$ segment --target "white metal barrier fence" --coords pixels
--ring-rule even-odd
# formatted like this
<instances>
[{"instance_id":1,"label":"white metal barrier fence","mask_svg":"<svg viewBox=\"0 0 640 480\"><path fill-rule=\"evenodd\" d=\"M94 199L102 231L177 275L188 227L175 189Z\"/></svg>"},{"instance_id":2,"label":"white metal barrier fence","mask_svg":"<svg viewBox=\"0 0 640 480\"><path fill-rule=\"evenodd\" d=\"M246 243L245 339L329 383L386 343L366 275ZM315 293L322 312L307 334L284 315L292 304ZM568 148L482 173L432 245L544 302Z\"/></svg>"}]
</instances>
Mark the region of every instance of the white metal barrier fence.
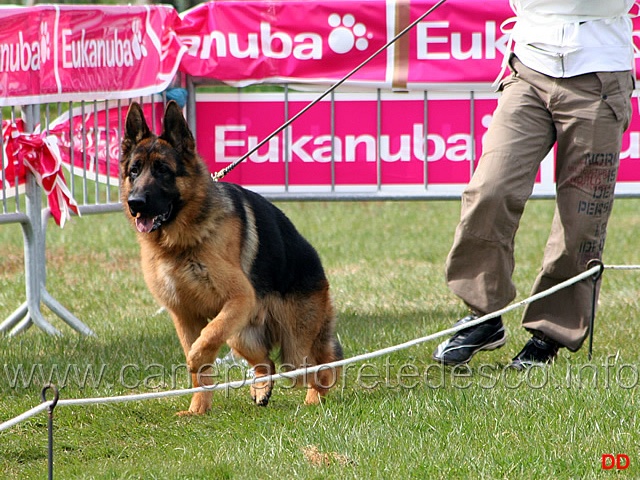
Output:
<instances>
[{"instance_id":1,"label":"white metal barrier fence","mask_svg":"<svg viewBox=\"0 0 640 480\"><path fill-rule=\"evenodd\" d=\"M121 211L117 175L118 153L128 101L106 101L30 105L19 108L12 108L7 118L0 118L4 123L24 120L24 135L39 132L45 134L54 128L68 155L65 164L65 176L69 189L81 215L86 215ZM0 333L15 335L34 325L51 334L61 334L43 315L41 308L42 303L76 331L87 335L94 335L92 330L49 294L46 287L46 233L51 211L43 203L45 196L34 175L28 172L23 182L10 178L7 148L0 136L2 150L0 205L0 225L17 224L22 228L24 243L25 301L0 324ZM425 181L424 191L385 193L380 184L372 192L340 192L334 177L329 192L306 192L289 188L288 165L285 161L285 188L281 191L261 192L273 200L366 200L424 198L434 197L455 198L459 192L432 192ZM188 91L187 118L195 134L197 128L196 121L197 109L195 83L187 78ZM138 99L142 103L151 105L151 126L158 125L156 103L162 108L167 99L166 95ZM286 113L289 104L290 90L285 86L282 95L282 106ZM103 172L98 165L99 155L103 164ZM427 96L425 91L425 111L427 107ZM115 115L103 114L115 110Z\"/></svg>"},{"instance_id":2,"label":"white metal barrier fence","mask_svg":"<svg viewBox=\"0 0 640 480\"><path fill-rule=\"evenodd\" d=\"M55 130L68 155L65 164L65 175L69 189L81 215L120 211L118 176L119 147L128 100L33 105L11 110L8 117L0 120L11 121L23 117L26 133ZM430 115L433 101L452 92L444 90L412 92L410 98L417 103L422 117L415 128L422 138L414 138L414 156L421 148L424 156L421 184L387 186L382 180L385 162L381 154L382 126L385 120L384 100L389 98L408 99L407 92L398 93L376 89L366 93L375 103L374 167L376 180L365 186L341 185L337 174L349 167L334 149L336 144L336 99L341 93L332 94L324 100L329 105L325 128L328 132L329 159L324 166L330 170L329 180L321 189L316 186L306 189L291 181L291 171L296 164L291 162L290 152L285 149L277 167L282 169L281 185L249 186L274 201L299 200L401 200L458 199L465 183L433 184L429 161ZM43 317L40 307L42 303L74 329L90 336L93 331L50 295L46 288L46 230L51 211L43 205L43 191L32 174L27 174L25 183L10 182L5 139L1 138L2 154L0 204L0 225L13 223L21 226L24 238L25 302L0 324L0 333L17 334L34 324L52 335L61 333ZM186 77L186 116L194 133L205 131L196 138L200 153L213 159L215 168L216 131L199 130L197 119L200 108L198 86L211 86ZM467 126L469 148L465 177L470 178L477 161L477 125L483 122L476 108L476 102L497 97L493 92L469 90L460 94L468 100L468 118L457 119ZM553 159L546 159L541 170L541 181L534 191L534 197L553 197ZM162 109L169 95L165 94L136 99L149 108L151 128L158 130ZM277 93L269 93L271 99L276 98L285 122L294 114L290 105L301 98L286 85ZM620 194L627 196L639 196L640 190L635 184L628 184ZM242 167L249 170L260 168L259 163L249 161ZM226 99L250 95L239 90L234 94L224 94ZM283 133L285 143L292 130L286 128ZM200 123L210 123L210 116L201 117ZM247 142L243 151L238 151L238 157L252 146ZM314 94L305 93L304 99L313 98ZM209 148L202 148L208 142Z\"/></svg>"},{"instance_id":3,"label":"white metal barrier fence","mask_svg":"<svg viewBox=\"0 0 640 480\"><path fill-rule=\"evenodd\" d=\"M97 113L114 109L120 119L126 111L129 102L93 102L61 104L29 105L21 109L11 108L10 118L0 118L5 126L20 119L24 122L24 135L31 135L41 131L45 136L57 119L64 118L69 128L58 133L62 143L66 143L68 150L65 175L69 189L78 206L78 214L85 215L121 211L117 177L101 175L96 167L98 146L108 140L107 131L122 132L122 123L110 126L108 116L106 125L100 123ZM8 158L7 140L4 134L0 139L2 149L0 205L0 225L13 223L21 225L24 241L25 301L0 324L0 333L15 335L34 325L48 333L56 335L61 333L43 315L41 308L42 303L75 330L86 335L93 335L93 331L53 297L46 289L46 232L51 212L49 208L43 205L44 193L34 174L27 171L23 182L18 182L17 169L9 168L13 159ZM117 156L110 156L110 149L108 144L104 156L108 168L119 165ZM139 99L146 103L163 102L164 98ZM80 117L80 127L74 132L74 117ZM119 134L110 140L119 144ZM12 172L17 178L8 178Z\"/></svg>"}]
</instances>

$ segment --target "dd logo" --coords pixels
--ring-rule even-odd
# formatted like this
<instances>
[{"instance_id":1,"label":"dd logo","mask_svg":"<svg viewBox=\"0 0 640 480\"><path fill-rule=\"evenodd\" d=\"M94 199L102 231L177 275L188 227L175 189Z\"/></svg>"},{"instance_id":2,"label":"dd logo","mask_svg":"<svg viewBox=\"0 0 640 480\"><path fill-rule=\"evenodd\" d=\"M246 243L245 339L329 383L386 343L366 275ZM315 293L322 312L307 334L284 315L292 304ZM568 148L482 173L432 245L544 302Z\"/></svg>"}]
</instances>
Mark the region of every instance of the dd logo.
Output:
<instances>
[{"instance_id":1,"label":"dd logo","mask_svg":"<svg viewBox=\"0 0 640 480\"><path fill-rule=\"evenodd\" d=\"M602 454L602 470L611 470L615 468L618 470L624 470L628 468L630 464L630 460L627 454L618 454L614 456L613 454Z\"/></svg>"}]
</instances>

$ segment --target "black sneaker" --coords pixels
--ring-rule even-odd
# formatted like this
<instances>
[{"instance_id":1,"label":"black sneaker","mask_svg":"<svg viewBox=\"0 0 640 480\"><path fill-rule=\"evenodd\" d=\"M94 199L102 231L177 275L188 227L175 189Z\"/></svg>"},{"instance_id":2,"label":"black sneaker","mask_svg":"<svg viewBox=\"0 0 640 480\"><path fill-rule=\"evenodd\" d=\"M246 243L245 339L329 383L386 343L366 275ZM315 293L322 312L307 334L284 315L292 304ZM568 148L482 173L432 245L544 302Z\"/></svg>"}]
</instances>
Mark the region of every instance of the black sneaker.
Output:
<instances>
[{"instance_id":1,"label":"black sneaker","mask_svg":"<svg viewBox=\"0 0 640 480\"><path fill-rule=\"evenodd\" d=\"M525 345L522 350L511 362L510 367L514 368L518 370L523 370L535 365L543 365L551 363L555 360L560 346L550 339L543 339L533 336Z\"/></svg>"},{"instance_id":2,"label":"black sneaker","mask_svg":"<svg viewBox=\"0 0 640 480\"><path fill-rule=\"evenodd\" d=\"M452 366L467 363L478 351L496 349L504 345L506 341L506 334L500 315L498 317L457 332L449 339L439 345L433 355L433 359L446 365ZM453 327L459 326L477 319L478 315L473 314L459 320Z\"/></svg>"}]
</instances>

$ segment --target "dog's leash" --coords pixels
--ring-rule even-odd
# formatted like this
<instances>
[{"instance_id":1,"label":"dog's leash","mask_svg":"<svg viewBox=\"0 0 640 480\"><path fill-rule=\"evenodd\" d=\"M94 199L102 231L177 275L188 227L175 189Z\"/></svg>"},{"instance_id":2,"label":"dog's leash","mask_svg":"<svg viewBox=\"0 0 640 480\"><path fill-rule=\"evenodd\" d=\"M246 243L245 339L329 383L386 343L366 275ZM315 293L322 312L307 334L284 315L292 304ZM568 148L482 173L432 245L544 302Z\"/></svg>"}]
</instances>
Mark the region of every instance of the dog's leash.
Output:
<instances>
[{"instance_id":1,"label":"dog's leash","mask_svg":"<svg viewBox=\"0 0 640 480\"><path fill-rule=\"evenodd\" d=\"M356 67L335 83L317 98L307 105L289 120L284 123L237 160L232 163L223 169L212 175L212 180L216 182L220 180L244 160L254 153L271 139L289 126L302 115L329 94L335 90L347 80L361 69L378 55L389 47L445 2L447 0L439 0L439 1L389 41Z\"/></svg>"}]
</instances>

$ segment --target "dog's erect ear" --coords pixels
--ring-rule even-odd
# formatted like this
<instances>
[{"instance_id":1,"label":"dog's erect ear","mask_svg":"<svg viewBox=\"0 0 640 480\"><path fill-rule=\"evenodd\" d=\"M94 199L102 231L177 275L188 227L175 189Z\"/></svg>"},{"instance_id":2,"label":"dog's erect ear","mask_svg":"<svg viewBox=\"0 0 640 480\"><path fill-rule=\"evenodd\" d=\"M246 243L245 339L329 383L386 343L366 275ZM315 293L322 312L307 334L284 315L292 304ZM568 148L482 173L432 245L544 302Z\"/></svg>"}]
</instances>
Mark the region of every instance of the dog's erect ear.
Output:
<instances>
[{"instance_id":1,"label":"dog's erect ear","mask_svg":"<svg viewBox=\"0 0 640 480\"><path fill-rule=\"evenodd\" d=\"M150 130L145 120L143 112L139 104L134 101L130 106L127 114L126 121L125 138L131 141L134 146L136 144L151 134Z\"/></svg>"},{"instance_id":2,"label":"dog's erect ear","mask_svg":"<svg viewBox=\"0 0 640 480\"><path fill-rule=\"evenodd\" d=\"M160 138L168 142L175 149L182 153L195 152L195 142L193 136L178 104L172 100L167 105L164 116L163 127L163 131Z\"/></svg>"},{"instance_id":3,"label":"dog's erect ear","mask_svg":"<svg viewBox=\"0 0 640 480\"><path fill-rule=\"evenodd\" d=\"M130 106L127 114L124 135L121 144L121 163L123 167L126 167L129 155L137 143L152 135L146 123L143 112L139 104L134 101Z\"/></svg>"}]
</instances>

